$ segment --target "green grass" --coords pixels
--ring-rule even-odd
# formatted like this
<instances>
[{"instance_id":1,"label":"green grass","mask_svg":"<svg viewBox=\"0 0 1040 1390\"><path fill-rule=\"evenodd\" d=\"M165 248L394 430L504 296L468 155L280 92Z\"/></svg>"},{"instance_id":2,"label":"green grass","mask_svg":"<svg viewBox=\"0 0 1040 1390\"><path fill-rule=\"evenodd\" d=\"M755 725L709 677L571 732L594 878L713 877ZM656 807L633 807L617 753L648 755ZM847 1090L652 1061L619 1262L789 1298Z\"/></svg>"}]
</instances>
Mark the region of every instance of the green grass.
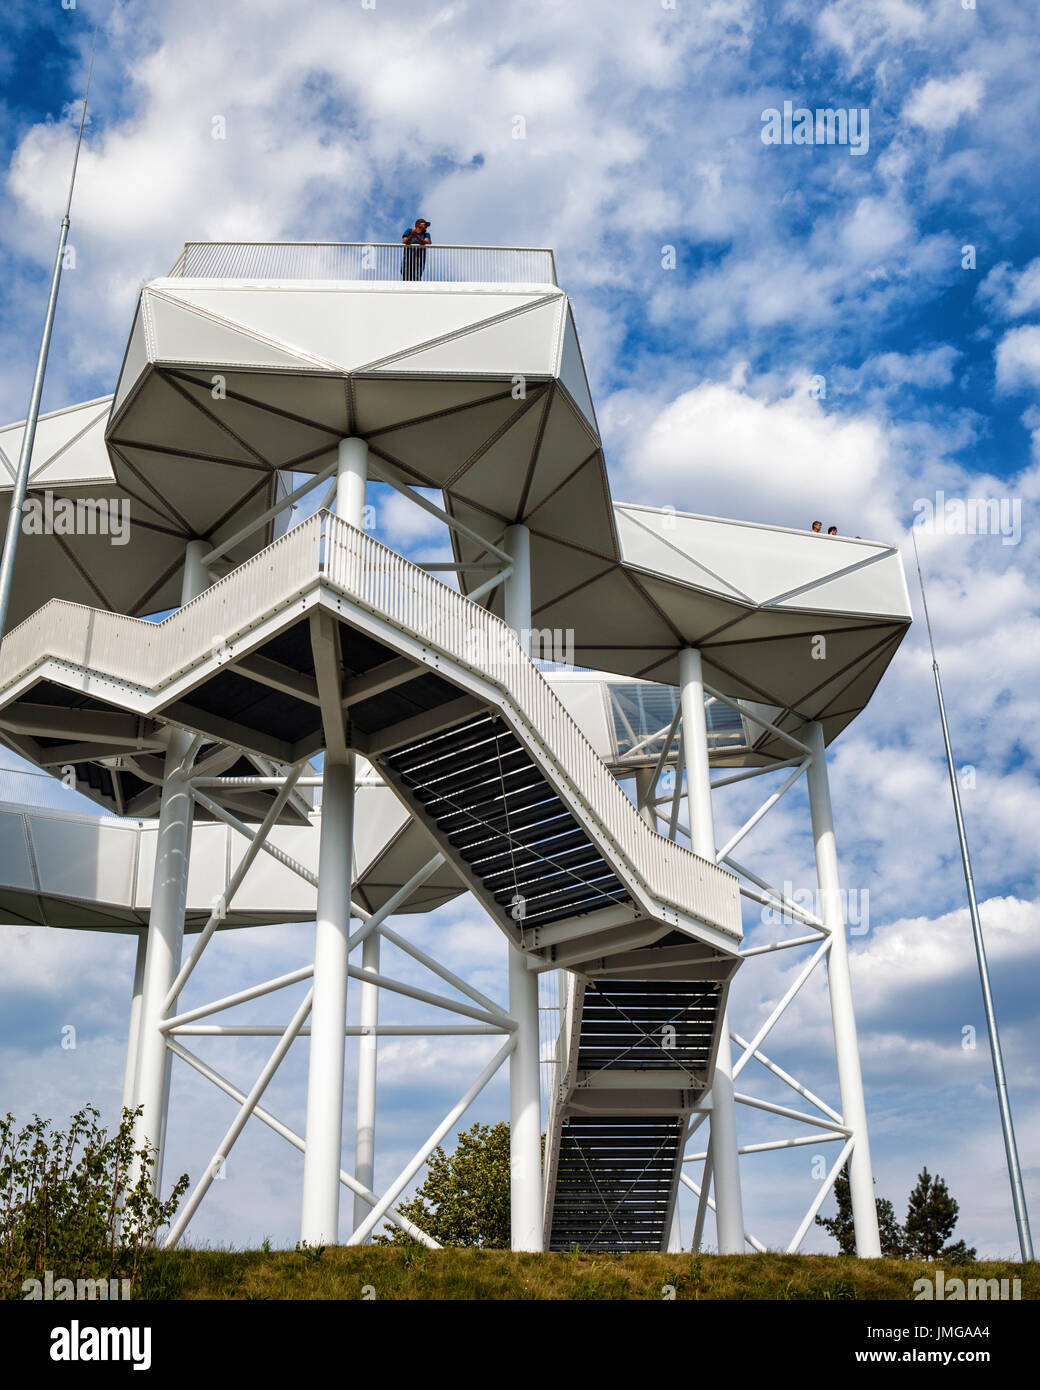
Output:
<instances>
[{"instance_id":1,"label":"green grass","mask_svg":"<svg viewBox=\"0 0 1040 1390\"><path fill-rule=\"evenodd\" d=\"M936 1266L901 1260L860 1261L849 1257L768 1254L747 1256L527 1254L459 1248L432 1252L417 1247L359 1248L331 1247L322 1251L235 1251L192 1249L150 1255L136 1296L163 1300L357 1300L367 1296L382 1300L661 1300L670 1284L677 1299L752 1300L911 1300L914 1280L933 1276ZM945 1268L946 1277L1021 1280L1021 1299L1040 1299L1040 1265L993 1261Z\"/></svg>"}]
</instances>

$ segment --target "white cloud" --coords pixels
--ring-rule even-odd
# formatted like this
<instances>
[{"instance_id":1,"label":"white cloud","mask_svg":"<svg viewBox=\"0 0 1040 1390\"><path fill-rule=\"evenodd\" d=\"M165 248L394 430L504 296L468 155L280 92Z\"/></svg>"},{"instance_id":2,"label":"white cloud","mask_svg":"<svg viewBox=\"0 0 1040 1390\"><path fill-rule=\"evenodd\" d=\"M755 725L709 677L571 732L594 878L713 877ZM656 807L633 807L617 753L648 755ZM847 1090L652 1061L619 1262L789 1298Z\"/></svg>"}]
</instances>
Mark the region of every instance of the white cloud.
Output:
<instances>
[{"instance_id":1,"label":"white cloud","mask_svg":"<svg viewBox=\"0 0 1040 1390\"><path fill-rule=\"evenodd\" d=\"M892 526L892 514L879 481L889 455L885 431L870 415L841 415L810 395L807 379L796 392L772 400L760 399L734 381L706 383L682 394L630 436L627 478L615 491L626 500L645 499L651 489L655 502L670 501L679 508L801 527L824 510L845 532L883 537Z\"/></svg>"},{"instance_id":2,"label":"white cloud","mask_svg":"<svg viewBox=\"0 0 1040 1390\"><path fill-rule=\"evenodd\" d=\"M823 42L839 49L856 69L870 61L880 49L913 41L920 37L927 23L926 13L910 0L880 0L869 6L864 6L856 0L837 0L817 13L816 24Z\"/></svg>"},{"instance_id":3,"label":"white cloud","mask_svg":"<svg viewBox=\"0 0 1040 1390\"><path fill-rule=\"evenodd\" d=\"M904 105L902 114L905 119L931 133L943 132L955 126L964 115L977 113L986 86L981 74L972 70L947 79L931 78L916 91Z\"/></svg>"},{"instance_id":4,"label":"white cloud","mask_svg":"<svg viewBox=\"0 0 1040 1390\"><path fill-rule=\"evenodd\" d=\"M1004 391L1013 391L1034 388L1040 384L1040 325L1025 325L1008 331L997 345L995 361L997 386Z\"/></svg>"},{"instance_id":5,"label":"white cloud","mask_svg":"<svg viewBox=\"0 0 1040 1390\"><path fill-rule=\"evenodd\" d=\"M1009 318L1018 318L1040 309L1040 256L1016 272L1009 262L1001 262L986 276L979 288L979 298L991 305L997 313Z\"/></svg>"},{"instance_id":6,"label":"white cloud","mask_svg":"<svg viewBox=\"0 0 1040 1390\"><path fill-rule=\"evenodd\" d=\"M874 356L864 364L863 373L868 376L875 375L887 383L927 388L942 387L952 382L954 365L961 355L960 350L948 343L933 348L910 353L888 352Z\"/></svg>"}]
</instances>

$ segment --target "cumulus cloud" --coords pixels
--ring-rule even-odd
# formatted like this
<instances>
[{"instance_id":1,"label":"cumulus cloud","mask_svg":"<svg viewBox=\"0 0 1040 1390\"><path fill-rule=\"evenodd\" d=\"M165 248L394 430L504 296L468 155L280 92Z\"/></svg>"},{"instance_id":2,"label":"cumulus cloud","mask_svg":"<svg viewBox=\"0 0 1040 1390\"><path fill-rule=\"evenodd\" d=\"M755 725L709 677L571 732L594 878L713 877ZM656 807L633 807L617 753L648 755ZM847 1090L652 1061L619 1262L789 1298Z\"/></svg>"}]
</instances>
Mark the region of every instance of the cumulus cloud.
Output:
<instances>
[{"instance_id":1,"label":"cumulus cloud","mask_svg":"<svg viewBox=\"0 0 1040 1390\"><path fill-rule=\"evenodd\" d=\"M978 72L968 71L947 79L931 78L913 93L903 108L903 118L931 133L941 133L955 126L963 116L977 113L985 88L983 77Z\"/></svg>"},{"instance_id":2,"label":"cumulus cloud","mask_svg":"<svg viewBox=\"0 0 1040 1390\"><path fill-rule=\"evenodd\" d=\"M1040 325L1025 325L1008 331L997 345L995 357L996 382L1001 390L1010 392L1035 388L1040 382Z\"/></svg>"},{"instance_id":3,"label":"cumulus cloud","mask_svg":"<svg viewBox=\"0 0 1040 1390\"><path fill-rule=\"evenodd\" d=\"M947 386L952 381L954 365L961 355L960 350L951 344L943 344L936 347L911 353L891 352L882 353L870 358L863 366L863 375L868 378L874 377L889 384L927 388Z\"/></svg>"},{"instance_id":4,"label":"cumulus cloud","mask_svg":"<svg viewBox=\"0 0 1040 1390\"><path fill-rule=\"evenodd\" d=\"M1009 318L1018 318L1040 309L1040 256L1019 270L1015 270L1009 262L1001 262L988 273L979 288L979 297L999 315Z\"/></svg>"},{"instance_id":5,"label":"cumulus cloud","mask_svg":"<svg viewBox=\"0 0 1040 1390\"><path fill-rule=\"evenodd\" d=\"M802 527L822 509L842 520L842 529L866 535L883 534L893 526L892 512L877 484L889 456L885 432L871 416L830 413L824 401L812 395L808 378L796 390L773 399L759 398L736 377L727 382L709 382L684 393L663 408L646 428L632 434L625 487L618 486L627 498L646 497L649 484L656 499L686 509Z\"/></svg>"}]
</instances>

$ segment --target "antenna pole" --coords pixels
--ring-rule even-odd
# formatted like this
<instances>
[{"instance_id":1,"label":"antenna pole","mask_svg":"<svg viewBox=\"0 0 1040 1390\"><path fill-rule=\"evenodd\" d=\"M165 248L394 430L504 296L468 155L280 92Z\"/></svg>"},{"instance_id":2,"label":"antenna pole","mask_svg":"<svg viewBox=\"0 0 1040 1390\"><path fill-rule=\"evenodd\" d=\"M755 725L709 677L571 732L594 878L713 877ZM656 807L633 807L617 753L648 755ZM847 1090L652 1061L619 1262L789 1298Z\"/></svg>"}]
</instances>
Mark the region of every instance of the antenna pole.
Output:
<instances>
[{"instance_id":1,"label":"antenna pole","mask_svg":"<svg viewBox=\"0 0 1040 1390\"><path fill-rule=\"evenodd\" d=\"M916 536L911 531L932 660L932 664L948 769L981 987L1013 1202L1023 1263L1034 1259L1030 1229L1004 1065L990 983L989 972L980 917L976 898L970 854L965 829L939 669L928 610Z\"/></svg>"},{"instance_id":2,"label":"antenna pole","mask_svg":"<svg viewBox=\"0 0 1040 1390\"><path fill-rule=\"evenodd\" d=\"M93 67L97 30L95 25L92 41L89 66L65 210L61 225L41 343L38 355L14 484L0 570L0 643L5 635L15 561L37 424L70 223L71 206L82 139Z\"/></svg>"}]
</instances>

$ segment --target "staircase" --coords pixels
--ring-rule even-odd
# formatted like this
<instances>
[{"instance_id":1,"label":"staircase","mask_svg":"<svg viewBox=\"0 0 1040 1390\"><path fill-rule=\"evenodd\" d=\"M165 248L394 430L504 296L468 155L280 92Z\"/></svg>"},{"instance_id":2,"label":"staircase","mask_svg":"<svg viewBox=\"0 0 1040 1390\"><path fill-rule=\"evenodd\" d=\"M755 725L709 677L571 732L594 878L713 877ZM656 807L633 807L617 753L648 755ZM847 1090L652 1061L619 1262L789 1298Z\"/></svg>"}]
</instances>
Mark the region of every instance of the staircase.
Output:
<instances>
[{"instance_id":1,"label":"staircase","mask_svg":"<svg viewBox=\"0 0 1040 1390\"><path fill-rule=\"evenodd\" d=\"M545 1238L547 1250L665 1250L678 1186L687 1117L710 1083L725 987L718 979L594 978L570 975L558 1048L546 1141Z\"/></svg>"}]
</instances>

